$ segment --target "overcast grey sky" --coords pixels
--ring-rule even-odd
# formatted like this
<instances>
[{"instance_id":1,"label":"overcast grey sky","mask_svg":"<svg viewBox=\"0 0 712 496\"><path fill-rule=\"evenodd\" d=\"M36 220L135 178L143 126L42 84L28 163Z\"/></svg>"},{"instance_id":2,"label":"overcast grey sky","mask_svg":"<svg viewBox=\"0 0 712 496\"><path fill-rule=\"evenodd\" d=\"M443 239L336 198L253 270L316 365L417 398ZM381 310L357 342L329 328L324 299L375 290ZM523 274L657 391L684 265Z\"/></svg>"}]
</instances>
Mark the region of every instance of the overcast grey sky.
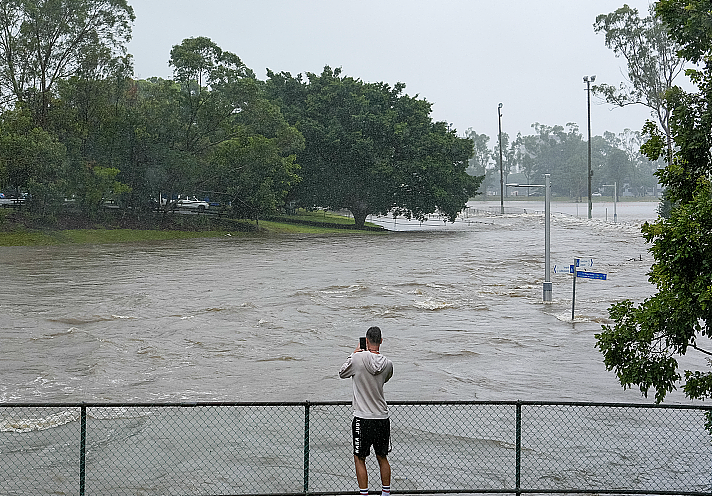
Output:
<instances>
[{"instance_id":1,"label":"overcast grey sky","mask_svg":"<svg viewBox=\"0 0 712 496\"><path fill-rule=\"evenodd\" d=\"M497 139L497 104L503 102L502 129L511 136L533 134L531 124L563 125L575 121L586 136L586 95L583 75L596 75L598 81L618 85L626 71L625 61L604 46L604 36L595 34L592 25L598 14L611 12L626 3L646 14L648 0L300 0L128 0L135 10L136 20L129 49L134 57L136 77L172 76L167 63L171 47L190 37L208 36L222 48L238 55L262 79L266 79L266 68L293 73L320 72L325 65L342 68L344 74L370 82L405 83L408 95L418 95L433 103L433 119L451 123L461 135L469 128ZM643 106L615 108L592 98L592 134L600 135L607 130L618 133L627 128L639 131L650 112Z\"/></svg>"}]
</instances>

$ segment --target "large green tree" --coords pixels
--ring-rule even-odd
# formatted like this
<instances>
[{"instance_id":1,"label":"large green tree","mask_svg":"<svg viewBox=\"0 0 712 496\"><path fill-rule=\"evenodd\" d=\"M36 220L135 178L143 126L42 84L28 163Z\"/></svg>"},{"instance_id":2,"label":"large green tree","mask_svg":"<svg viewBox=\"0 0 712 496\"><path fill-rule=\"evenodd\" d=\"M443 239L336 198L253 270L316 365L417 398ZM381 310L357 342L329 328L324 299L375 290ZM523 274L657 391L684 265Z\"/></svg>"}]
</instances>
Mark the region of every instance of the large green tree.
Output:
<instances>
[{"instance_id":1,"label":"large green tree","mask_svg":"<svg viewBox=\"0 0 712 496\"><path fill-rule=\"evenodd\" d=\"M170 62L174 69L175 79L134 80L129 57L116 57L103 73L85 73L58 81L46 126L67 148L66 166L62 170L64 197L72 197L85 215L96 218L106 200L114 200L125 213L137 216L144 215L160 196L171 199L180 194L209 196L225 205L232 204L236 215L254 216L275 210L282 204L291 185L297 182L295 154L303 144L303 139L297 130L286 123L279 110L261 94L261 88L253 73L232 53L224 51L208 38L189 38L173 48ZM167 215L176 204L170 200L163 206Z\"/></svg>"},{"instance_id":2,"label":"large green tree","mask_svg":"<svg viewBox=\"0 0 712 496\"><path fill-rule=\"evenodd\" d=\"M712 373L708 370L679 370L678 357L691 352L712 358L712 350L704 341L712 336L712 202L712 65L712 36L709 29L712 25L712 2L708 0L663 0L657 4L657 12L669 27L669 33L682 47L681 53L692 62L702 63L702 68L689 72L698 89L697 93L687 93L678 88L668 91L667 102L671 109L670 130L676 147L672 157L667 156L668 165L657 173L672 204L669 216L643 226L643 234L655 259L649 275L657 290L656 294L637 305L627 300L610 307L609 312L615 324L603 326L603 332L597 335L597 345L603 354L606 367L615 371L623 387L638 386L645 396L652 387L658 403L681 383L683 391L689 398L704 399L712 396ZM665 135L656 126L646 125L648 139L643 148L651 159L667 155Z\"/></svg>"},{"instance_id":3,"label":"large green tree","mask_svg":"<svg viewBox=\"0 0 712 496\"><path fill-rule=\"evenodd\" d=\"M174 81L180 86L181 138L177 146L188 152L199 153L231 137L235 133L234 118L256 99L258 86L253 71L246 66L237 55L223 50L208 37L188 38L179 45L173 47L169 64L174 68Z\"/></svg>"},{"instance_id":4,"label":"large green tree","mask_svg":"<svg viewBox=\"0 0 712 496\"><path fill-rule=\"evenodd\" d=\"M565 127L558 125L552 126L536 123L532 126L535 131L535 138L529 138L523 142L530 172L535 177L549 172L552 176L552 191L556 194L579 199L583 194L586 187L586 146L581 134L577 125L569 122Z\"/></svg>"},{"instance_id":5,"label":"large green tree","mask_svg":"<svg viewBox=\"0 0 712 496\"><path fill-rule=\"evenodd\" d=\"M471 196L476 194L481 178L475 178L465 173L472 150L472 141L459 137L443 123L431 120L431 104L425 100L403 94L405 84L368 83L341 75L341 70L326 67L320 75L307 73L307 80L285 73L277 74L270 72L267 84L268 94L282 106L284 114L305 136L305 150L296 156L301 168L302 181L292 194L295 201L306 207L322 207L351 210L357 226L362 227L368 214L392 214L420 219L437 210L453 220Z\"/></svg>"},{"instance_id":6,"label":"large green tree","mask_svg":"<svg viewBox=\"0 0 712 496\"><path fill-rule=\"evenodd\" d=\"M223 197L232 203L234 211L245 217L255 218L278 211L285 203L288 193L302 180L298 175L300 168L296 161L296 154L304 148L304 138L294 126L290 126L283 118L278 107L261 97L240 113L236 132L231 138L216 146L210 158L211 171L205 178L204 187L213 190L220 190Z\"/></svg>"},{"instance_id":7,"label":"large green tree","mask_svg":"<svg viewBox=\"0 0 712 496\"><path fill-rule=\"evenodd\" d=\"M66 197L75 197L82 206L95 211L102 200L108 176L116 176L118 170L97 165L90 157L95 129L104 126L96 102L103 98L103 91L95 92L104 81L118 72L120 66L130 73L130 56L126 56L126 44L130 38L133 9L123 0L7 0L0 3L0 95L7 122L14 120L13 108L22 109L22 116L30 116L29 131L15 134L17 144L28 138L39 139L36 155L50 151L52 142L63 144L62 159L45 159L48 165L37 165L34 169L24 168L24 176L32 178L15 186L31 194L30 208L43 212L54 211ZM16 159L3 154L8 163ZM61 100L71 93L70 101ZM75 91L66 91L71 86Z\"/></svg>"},{"instance_id":8,"label":"large green tree","mask_svg":"<svg viewBox=\"0 0 712 496\"><path fill-rule=\"evenodd\" d=\"M6 103L18 102L32 109L36 123L42 127L46 126L50 103L59 81L73 76L99 72L117 56L124 54L131 35L131 24L134 19L133 10L125 0L3 0L0 4L0 92Z\"/></svg>"},{"instance_id":9,"label":"large green tree","mask_svg":"<svg viewBox=\"0 0 712 496\"><path fill-rule=\"evenodd\" d=\"M625 5L611 13L598 15L593 27L596 33L605 33L605 45L614 51L615 55L625 57L628 68L628 81L621 83L619 87L607 84L594 85L593 91L603 96L608 103L620 106L635 104L641 104L648 107L665 134L669 154L672 153L672 141L669 122L670 108L665 99L666 92L673 87L675 78L683 71L685 61L676 54L680 46L668 36L667 28L655 14L651 4L649 16L641 18L637 9Z\"/></svg>"},{"instance_id":10,"label":"large green tree","mask_svg":"<svg viewBox=\"0 0 712 496\"><path fill-rule=\"evenodd\" d=\"M121 183L117 178L129 164L123 149L131 129L121 125L126 113L128 92L132 86L130 57L114 59L110 65L112 71L104 74L85 74L58 81L56 94L48 115L46 129L55 135L67 147L67 165L64 171L65 197L74 199L74 205L79 206L83 213L93 219L101 212L106 201L115 201L131 191L131 187Z\"/></svg>"},{"instance_id":11,"label":"large green tree","mask_svg":"<svg viewBox=\"0 0 712 496\"><path fill-rule=\"evenodd\" d=\"M64 197L66 154L66 147L49 133L33 125L31 117L28 112L21 110L4 112L0 118L0 186L5 190L30 194L27 203L30 209L42 214L52 214L56 206Z\"/></svg>"},{"instance_id":12,"label":"large green tree","mask_svg":"<svg viewBox=\"0 0 712 496\"><path fill-rule=\"evenodd\" d=\"M196 154L186 149L186 116L191 114L183 109L184 100L181 85L173 81L159 78L136 81L134 87L129 93L125 111L119 115L115 127L121 131L122 141L116 144L123 163L121 176L136 192L139 185L145 199L173 198L176 194L195 194L200 178L201 165ZM167 212L170 208L171 204L165 204ZM135 198L140 203L142 198ZM201 158L205 156L206 152L201 154Z\"/></svg>"},{"instance_id":13,"label":"large green tree","mask_svg":"<svg viewBox=\"0 0 712 496\"><path fill-rule=\"evenodd\" d=\"M161 196L169 199L163 207L166 213L176 206L172 199L181 194L208 196L226 205L231 204L236 215L252 216L272 212L282 205L290 186L298 181L295 154L304 141L296 128L288 125L278 109L262 95L262 90L252 71L233 53L223 50L208 37L188 38L171 50L170 64L174 70L174 80L153 79L135 82L127 91L124 111L118 114L114 126L124 141L114 144L124 163L118 177L135 191L140 188L141 196L132 193L135 204Z\"/></svg>"},{"instance_id":14,"label":"large green tree","mask_svg":"<svg viewBox=\"0 0 712 496\"><path fill-rule=\"evenodd\" d=\"M174 67L175 79L180 86L179 98L181 139L176 143L181 151L189 153L195 157L200 174L194 189L214 192L232 204L234 210L246 216L256 217L261 213L272 213L283 204L290 188L298 182L295 154L303 145L303 138L294 127L288 125L279 109L262 96L263 86L258 83L253 72L235 54L221 49L208 38L200 37L187 39L172 49L170 65Z\"/></svg>"}]
</instances>

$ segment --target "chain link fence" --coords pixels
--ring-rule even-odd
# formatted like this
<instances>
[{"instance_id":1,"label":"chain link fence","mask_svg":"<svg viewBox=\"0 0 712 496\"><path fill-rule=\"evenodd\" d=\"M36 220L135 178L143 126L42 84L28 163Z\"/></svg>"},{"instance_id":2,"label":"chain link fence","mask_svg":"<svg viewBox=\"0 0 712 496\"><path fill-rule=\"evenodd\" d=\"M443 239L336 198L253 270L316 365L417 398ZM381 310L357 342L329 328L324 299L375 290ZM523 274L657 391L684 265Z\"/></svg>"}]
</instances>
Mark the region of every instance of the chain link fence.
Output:
<instances>
[{"instance_id":1,"label":"chain link fence","mask_svg":"<svg viewBox=\"0 0 712 496\"><path fill-rule=\"evenodd\" d=\"M351 405L344 402L295 403L94 404L0 404L0 495L54 494L109 495L248 495L355 494L357 490L351 451ZM704 426L711 407L538 402L391 402L392 450L390 456L393 494L465 493L594 493L712 495L712 439ZM372 455L368 460L371 489L381 489L377 463Z\"/></svg>"}]
</instances>

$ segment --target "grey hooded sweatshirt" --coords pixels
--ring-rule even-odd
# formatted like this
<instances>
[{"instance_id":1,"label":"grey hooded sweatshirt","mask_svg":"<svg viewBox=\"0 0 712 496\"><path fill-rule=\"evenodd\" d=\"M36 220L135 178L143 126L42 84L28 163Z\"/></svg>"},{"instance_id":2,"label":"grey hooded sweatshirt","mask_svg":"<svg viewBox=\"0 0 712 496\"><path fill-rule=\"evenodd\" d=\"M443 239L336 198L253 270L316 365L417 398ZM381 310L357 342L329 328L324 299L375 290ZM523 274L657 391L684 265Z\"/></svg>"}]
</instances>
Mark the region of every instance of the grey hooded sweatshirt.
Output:
<instances>
[{"instance_id":1,"label":"grey hooded sweatshirt","mask_svg":"<svg viewBox=\"0 0 712 496\"><path fill-rule=\"evenodd\" d=\"M391 361L383 355L366 351L352 353L339 371L339 376L343 379L352 377L353 395L352 404L354 412L354 417L365 419L385 419L389 418L388 407L383 392L383 384L393 376L393 366Z\"/></svg>"}]
</instances>

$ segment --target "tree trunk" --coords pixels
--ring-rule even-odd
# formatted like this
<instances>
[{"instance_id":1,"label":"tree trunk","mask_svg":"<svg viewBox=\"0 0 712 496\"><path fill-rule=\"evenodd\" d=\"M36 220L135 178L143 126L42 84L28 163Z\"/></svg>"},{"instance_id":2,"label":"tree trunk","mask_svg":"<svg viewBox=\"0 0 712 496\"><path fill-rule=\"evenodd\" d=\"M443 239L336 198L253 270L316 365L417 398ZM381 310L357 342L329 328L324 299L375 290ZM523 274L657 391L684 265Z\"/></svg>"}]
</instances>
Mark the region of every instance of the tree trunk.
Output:
<instances>
[{"instance_id":1,"label":"tree trunk","mask_svg":"<svg viewBox=\"0 0 712 496\"><path fill-rule=\"evenodd\" d=\"M364 227L366 218L369 213L368 209L366 204L362 202L358 202L358 204L354 205L350 209L355 221L355 225L357 229L363 229Z\"/></svg>"},{"instance_id":2,"label":"tree trunk","mask_svg":"<svg viewBox=\"0 0 712 496\"><path fill-rule=\"evenodd\" d=\"M363 229L365 224L366 216L367 218L367 213L365 212L353 211L352 209L352 213L354 217L356 229Z\"/></svg>"}]
</instances>

